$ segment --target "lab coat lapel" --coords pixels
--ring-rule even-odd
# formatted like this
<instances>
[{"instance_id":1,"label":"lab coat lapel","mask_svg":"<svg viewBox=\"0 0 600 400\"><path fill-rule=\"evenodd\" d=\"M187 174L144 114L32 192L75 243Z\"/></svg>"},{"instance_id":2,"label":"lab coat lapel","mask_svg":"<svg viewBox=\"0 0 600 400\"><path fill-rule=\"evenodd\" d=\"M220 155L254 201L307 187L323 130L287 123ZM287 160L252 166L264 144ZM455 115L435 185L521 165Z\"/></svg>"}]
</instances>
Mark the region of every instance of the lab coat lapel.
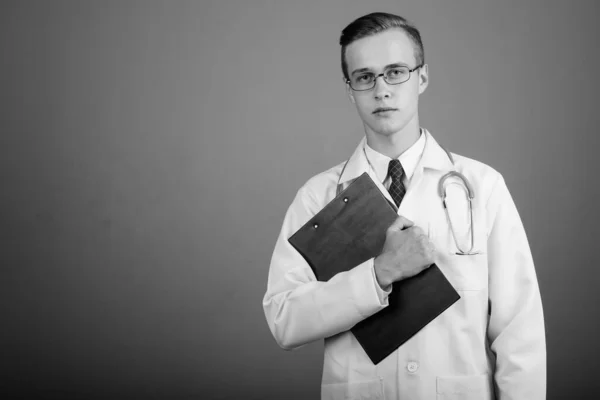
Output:
<instances>
[{"instance_id":1,"label":"lab coat lapel","mask_svg":"<svg viewBox=\"0 0 600 400\"><path fill-rule=\"evenodd\" d=\"M442 207L435 207L440 203L437 191L437 184L442 176L447 172L453 169L453 165L446 151L439 145L428 131L424 130L426 137L426 142L424 150L420 160L416 168L406 193L398 210L398 214L404 216L419 225L425 224L431 217L431 213L435 210Z\"/></svg>"}]
</instances>

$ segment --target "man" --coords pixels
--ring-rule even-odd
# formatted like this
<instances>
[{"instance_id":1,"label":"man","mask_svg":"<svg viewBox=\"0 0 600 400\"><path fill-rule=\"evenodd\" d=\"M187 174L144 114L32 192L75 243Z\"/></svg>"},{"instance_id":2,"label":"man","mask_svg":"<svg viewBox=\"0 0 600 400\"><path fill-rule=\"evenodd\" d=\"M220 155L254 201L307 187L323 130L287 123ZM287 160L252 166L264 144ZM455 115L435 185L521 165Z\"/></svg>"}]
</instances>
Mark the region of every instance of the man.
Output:
<instances>
[{"instance_id":1,"label":"man","mask_svg":"<svg viewBox=\"0 0 600 400\"><path fill-rule=\"evenodd\" d=\"M298 192L286 215L273 254L263 306L269 326L278 344L286 350L320 339L326 340L321 394L323 399L507 399L532 400L545 398L546 378L545 334L541 300L532 258L522 223L502 176L490 167L479 162L445 151L419 123L418 100L430 82L419 31L402 17L375 12L358 19L344 29L341 36L342 67L348 95L363 122L365 135L349 160L310 179ZM338 184L346 187L366 170L387 199L399 205L398 218L386 232L386 240L380 255L324 282L317 281L306 260L288 243L288 238L335 197ZM385 308L395 283L417 274L435 262L461 296L459 300L377 365L372 363L350 330L355 324ZM438 191L439 180L451 170L462 174L469 184L453 175L443 186L447 195L447 216ZM466 193L469 189L474 193L471 218Z\"/></svg>"}]
</instances>

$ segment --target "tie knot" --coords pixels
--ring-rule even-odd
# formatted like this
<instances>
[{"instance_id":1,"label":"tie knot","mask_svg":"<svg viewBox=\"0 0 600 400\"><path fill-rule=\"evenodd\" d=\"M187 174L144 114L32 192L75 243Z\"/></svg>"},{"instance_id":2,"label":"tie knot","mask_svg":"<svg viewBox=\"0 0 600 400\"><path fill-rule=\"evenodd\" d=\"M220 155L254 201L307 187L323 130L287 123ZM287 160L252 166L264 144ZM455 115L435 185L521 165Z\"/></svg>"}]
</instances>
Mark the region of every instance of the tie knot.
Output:
<instances>
[{"instance_id":1,"label":"tie knot","mask_svg":"<svg viewBox=\"0 0 600 400\"><path fill-rule=\"evenodd\" d=\"M392 181L401 181L403 174L404 176L404 171L402 166L399 160L395 159L394 159L389 162L388 171L388 173L392 179Z\"/></svg>"}]
</instances>

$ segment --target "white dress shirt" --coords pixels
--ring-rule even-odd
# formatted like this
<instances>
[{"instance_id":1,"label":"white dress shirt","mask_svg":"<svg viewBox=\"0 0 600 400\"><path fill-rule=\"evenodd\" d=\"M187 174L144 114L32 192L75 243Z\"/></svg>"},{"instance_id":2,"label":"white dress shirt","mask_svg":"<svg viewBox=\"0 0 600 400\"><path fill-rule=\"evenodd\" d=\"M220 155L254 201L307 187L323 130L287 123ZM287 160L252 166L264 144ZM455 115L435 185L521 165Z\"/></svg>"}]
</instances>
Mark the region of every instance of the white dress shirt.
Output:
<instances>
[{"instance_id":1,"label":"white dress shirt","mask_svg":"<svg viewBox=\"0 0 600 400\"><path fill-rule=\"evenodd\" d=\"M409 188L411 179L423 153L426 141L426 135L421 132L418 140L398 157L404 171L403 182L407 190ZM388 176L388 166L391 158L378 152L370 147L365 140L364 151L370 166L379 180L383 184L386 189L389 189L391 182L391 177Z\"/></svg>"}]
</instances>

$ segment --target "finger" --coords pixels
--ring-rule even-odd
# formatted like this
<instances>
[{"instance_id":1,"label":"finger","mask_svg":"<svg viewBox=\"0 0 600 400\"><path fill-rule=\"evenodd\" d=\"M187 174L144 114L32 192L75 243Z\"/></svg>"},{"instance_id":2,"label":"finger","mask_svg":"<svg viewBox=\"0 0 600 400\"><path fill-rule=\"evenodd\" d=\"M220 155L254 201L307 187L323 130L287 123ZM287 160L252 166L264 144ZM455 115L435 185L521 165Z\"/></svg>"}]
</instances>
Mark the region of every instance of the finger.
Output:
<instances>
[{"instance_id":1,"label":"finger","mask_svg":"<svg viewBox=\"0 0 600 400\"><path fill-rule=\"evenodd\" d=\"M410 220L400 215L396 219L390 226L388 229L390 231L397 231L411 227L415 224Z\"/></svg>"},{"instance_id":2,"label":"finger","mask_svg":"<svg viewBox=\"0 0 600 400\"><path fill-rule=\"evenodd\" d=\"M429 243L429 240L427 236L421 233L417 233L415 230L415 238L418 243L424 248L428 247ZM415 229L414 227L411 229Z\"/></svg>"},{"instance_id":3,"label":"finger","mask_svg":"<svg viewBox=\"0 0 600 400\"><path fill-rule=\"evenodd\" d=\"M416 236L423 236L427 237L427 236L421 227L417 226L412 226L411 229L412 233Z\"/></svg>"},{"instance_id":4,"label":"finger","mask_svg":"<svg viewBox=\"0 0 600 400\"><path fill-rule=\"evenodd\" d=\"M435 246L430 242L429 241L425 248L425 258L431 263L435 263L436 259L436 253Z\"/></svg>"}]
</instances>

